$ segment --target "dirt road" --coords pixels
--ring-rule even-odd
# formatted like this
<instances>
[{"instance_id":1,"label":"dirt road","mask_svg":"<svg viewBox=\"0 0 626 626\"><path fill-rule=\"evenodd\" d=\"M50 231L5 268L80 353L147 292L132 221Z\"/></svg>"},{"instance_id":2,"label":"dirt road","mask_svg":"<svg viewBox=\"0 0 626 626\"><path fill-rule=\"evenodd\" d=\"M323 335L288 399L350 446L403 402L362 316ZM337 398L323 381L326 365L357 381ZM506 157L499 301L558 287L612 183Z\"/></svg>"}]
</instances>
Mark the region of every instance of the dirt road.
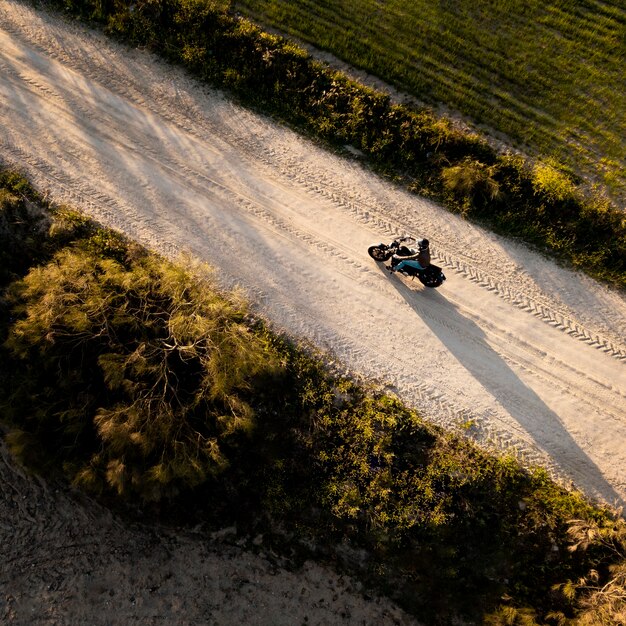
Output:
<instances>
[{"instance_id":1,"label":"dirt road","mask_svg":"<svg viewBox=\"0 0 626 626\"><path fill-rule=\"evenodd\" d=\"M371 175L357 162L328 153L269 120L239 108L219 93L199 86L183 74L145 54L114 45L102 36L38 13L8 0L0 5L0 156L18 165L56 200L72 202L99 220L170 256L187 251L217 267L223 286L244 288L257 311L279 328L314 342L355 372L382 380L430 419L449 428L463 427L485 445L508 449L530 463L540 463L592 496L615 504L626 502L626 298L513 243L507 242ZM430 238L436 264L443 265L449 280L437 291L386 273L366 255L367 246L405 232Z\"/></svg>"}]
</instances>

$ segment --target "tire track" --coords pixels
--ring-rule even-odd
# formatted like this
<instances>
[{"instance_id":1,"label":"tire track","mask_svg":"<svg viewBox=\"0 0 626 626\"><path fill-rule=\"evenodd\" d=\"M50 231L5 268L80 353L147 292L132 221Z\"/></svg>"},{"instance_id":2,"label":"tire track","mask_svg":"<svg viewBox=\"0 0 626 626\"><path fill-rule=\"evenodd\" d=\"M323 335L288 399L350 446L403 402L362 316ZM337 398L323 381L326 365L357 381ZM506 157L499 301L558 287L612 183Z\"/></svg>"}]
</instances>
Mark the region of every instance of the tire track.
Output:
<instances>
[{"instance_id":1,"label":"tire track","mask_svg":"<svg viewBox=\"0 0 626 626\"><path fill-rule=\"evenodd\" d=\"M514 290L499 279L475 266L465 262L455 254L445 251L450 242L441 242L432 258L445 269L454 271L458 275L497 295L503 300L541 320L552 327L609 355L622 362L626 362L626 347L621 346L595 332L589 330L566 314L519 291ZM363 207L364 203L352 201L342 196L328 185L322 186L311 182L310 172L299 172L292 177L295 182L305 189L309 190L333 202L340 208L346 210L362 224L375 227L390 238L399 236L407 232L416 232L414 221L401 223L395 220L393 222L378 212L375 207L369 206ZM437 241L431 237L432 243Z\"/></svg>"},{"instance_id":2,"label":"tire track","mask_svg":"<svg viewBox=\"0 0 626 626\"><path fill-rule=\"evenodd\" d=\"M180 130L202 141L219 130L222 140L239 148L240 155L252 162L261 162L268 170L285 177L308 193L314 194L330 202L365 226L376 228L384 237L394 237L406 232L415 232L420 219L391 220L376 207L369 205L367 200L351 195L348 189L337 188L335 179L325 176L319 179L319 173L288 161L287 157L248 136L235 133L229 124L219 128L201 116L191 119L184 109L163 98L159 100L159 108L141 95L141 90L131 81L119 81L113 72L103 72L103 66L92 62L91 55L73 55L65 49L51 45L51 40L32 38L28 40L43 52L70 67L87 71L103 87L176 126ZM456 253L447 252L453 243L440 238L434 259L447 270L497 295L505 301L560 331L622 362L626 362L626 346L619 345L597 332L590 330L566 313L522 291L516 290L493 274L465 261ZM203 176L179 161L176 165L193 177ZM23 32L7 24L5 29L18 38L23 38ZM61 98L54 91L41 85L37 85L46 95ZM93 120L93 115L86 107L80 107L80 115ZM314 244L320 250L324 250L324 244L318 241ZM155 155L157 161L162 155ZM426 230L426 223L421 230Z\"/></svg>"}]
</instances>

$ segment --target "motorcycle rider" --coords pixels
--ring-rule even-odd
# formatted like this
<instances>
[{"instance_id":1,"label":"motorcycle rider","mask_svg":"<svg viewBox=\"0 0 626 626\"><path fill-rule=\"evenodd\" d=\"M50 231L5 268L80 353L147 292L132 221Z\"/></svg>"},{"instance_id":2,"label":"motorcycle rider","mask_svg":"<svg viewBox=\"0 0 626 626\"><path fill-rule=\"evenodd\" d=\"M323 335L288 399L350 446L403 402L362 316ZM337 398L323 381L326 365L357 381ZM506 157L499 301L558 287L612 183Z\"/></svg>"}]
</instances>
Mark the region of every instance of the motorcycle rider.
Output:
<instances>
[{"instance_id":1,"label":"motorcycle rider","mask_svg":"<svg viewBox=\"0 0 626 626\"><path fill-rule=\"evenodd\" d=\"M408 266L413 267L419 270L424 270L430 265L431 261L429 246L429 241L425 238L417 240L418 250L411 255L407 256L401 256L402 260L397 265L389 267L390 272L397 272Z\"/></svg>"}]
</instances>

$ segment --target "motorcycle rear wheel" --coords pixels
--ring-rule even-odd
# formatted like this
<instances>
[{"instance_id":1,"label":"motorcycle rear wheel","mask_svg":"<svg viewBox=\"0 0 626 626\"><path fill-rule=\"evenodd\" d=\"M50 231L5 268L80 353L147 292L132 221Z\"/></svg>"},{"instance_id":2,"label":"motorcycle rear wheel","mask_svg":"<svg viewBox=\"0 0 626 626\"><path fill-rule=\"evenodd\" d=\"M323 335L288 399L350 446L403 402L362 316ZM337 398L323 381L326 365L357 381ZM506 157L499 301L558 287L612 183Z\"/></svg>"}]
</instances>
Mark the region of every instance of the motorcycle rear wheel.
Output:
<instances>
[{"instance_id":1,"label":"motorcycle rear wheel","mask_svg":"<svg viewBox=\"0 0 626 626\"><path fill-rule=\"evenodd\" d=\"M430 265L425 271L418 274L418 278L422 284L423 284L427 287L436 288L442 285L446 278L440 268Z\"/></svg>"}]
</instances>

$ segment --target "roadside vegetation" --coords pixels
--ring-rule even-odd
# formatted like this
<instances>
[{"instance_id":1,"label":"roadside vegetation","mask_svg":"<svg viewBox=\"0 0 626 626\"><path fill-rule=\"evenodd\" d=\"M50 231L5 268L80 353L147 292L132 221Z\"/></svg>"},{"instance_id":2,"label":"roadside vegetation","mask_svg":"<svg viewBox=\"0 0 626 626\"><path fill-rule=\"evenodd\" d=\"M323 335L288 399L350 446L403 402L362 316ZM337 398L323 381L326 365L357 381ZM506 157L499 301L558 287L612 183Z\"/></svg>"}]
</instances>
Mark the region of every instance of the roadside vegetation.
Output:
<instances>
[{"instance_id":1,"label":"roadside vegetation","mask_svg":"<svg viewBox=\"0 0 626 626\"><path fill-rule=\"evenodd\" d=\"M512 458L488 455L466 439L441 431L379 389L329 371L316 351L275 334L234 294L222 294L212 285L210 269L186 263L184 269L91 222L68 206L49 207L20 175L0 169L0 424L11 450L31 468L64 478L121 510L142 509L143 519L203 526L209 531L235 525L242 537L261 537L260 548L274 555L281 566L295 566L307 557L322 560L362 580L366 587L386 594L428 624L450 624L457 616L487 624L618 624L625 611L626 523L615 513L555 484L542 469L524 469Z\"/></svg>"},{"instance_id":2,"label":"roadside vegetation","mask_svg":"<svg viewBox=\"0 0 626 626\"><path fill-rule=\"evenodd\" d=\"M245 14L317 46L434 106L442 102L479 124L503 134L522 151L555 161L571 172L582 174L626 200L626 159L623 140L626 135L626 94L624 72L626 61L626 7L620 0L509 0L505 2L474 0L434 3L427 0L332 0L324 2L305 0L236 0L233 5Z\"/></svg>"},{"instance_id":3,"label":"roadside vegetation","mask_svg":"<svg viewBox=\"0 0 626 626\"><path fill-rule=\"evenodd\" d=\"M621 287L626 286L626 217L600 190L593 191L553 163L532 160L515 153L496 151L477 133L462 131L430 110L393 104L389 96L360 85L312 58L297 45L281 37L268 34L249 21L230 12L230 2L201 0L144 0L131 4L118 0L49 0L50 4L63 8L67 12L103 26L105 32L132 45L145 47L186 68L197 77L225 89L246 104L269 113L337 149L356 147L372 168L409 189L442 202L448 208L504 234L518 238L596 277Z\"/></svg>"}]
</instances>

